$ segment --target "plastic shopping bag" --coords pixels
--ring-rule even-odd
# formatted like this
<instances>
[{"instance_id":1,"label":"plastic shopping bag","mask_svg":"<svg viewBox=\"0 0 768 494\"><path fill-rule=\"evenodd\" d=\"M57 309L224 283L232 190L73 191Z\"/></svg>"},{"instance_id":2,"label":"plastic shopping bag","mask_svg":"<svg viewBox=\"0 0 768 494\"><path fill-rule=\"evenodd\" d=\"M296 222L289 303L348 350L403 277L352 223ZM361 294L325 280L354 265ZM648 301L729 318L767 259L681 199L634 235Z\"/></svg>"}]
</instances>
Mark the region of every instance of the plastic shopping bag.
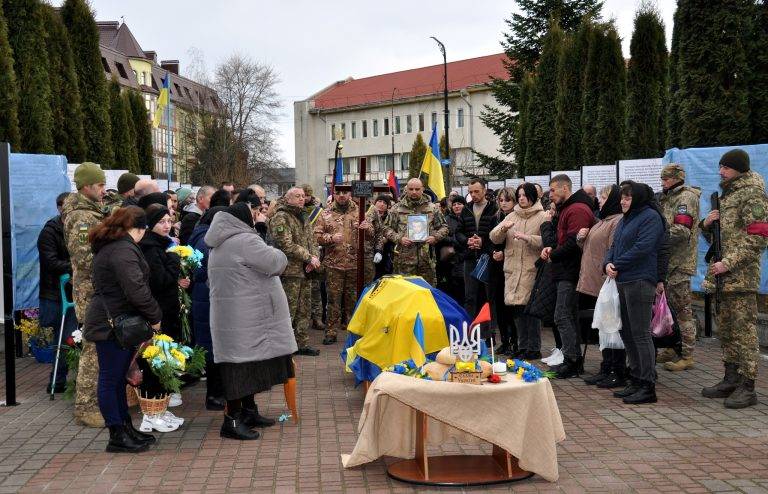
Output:
<instances>
[{"instance_id":1,"label":"plastic shopping bag","mask_svg":"<svg viewBox=\"0 0 768 494\"><path fill-rule=\"evenodd\" d=\"M671 335L673 332L674 320L667 301L666 292L662 292L661 294L657 294L653 307L653 317L651 323L651 332L654 338L662 338Z\"/></svg>"},{"instance_id":2,"label":"plastic shopping bag","mask_svg":"<svg viewBox=\"0 0 768 494\"><path fill-rule=\"evenodd\" d=\"M611 278L607 278L600 290L595 307L593 316L592 327L608 334L613 333L617 333L622 327L619 295L615 280Z\"/></svg>"}]
</instances>

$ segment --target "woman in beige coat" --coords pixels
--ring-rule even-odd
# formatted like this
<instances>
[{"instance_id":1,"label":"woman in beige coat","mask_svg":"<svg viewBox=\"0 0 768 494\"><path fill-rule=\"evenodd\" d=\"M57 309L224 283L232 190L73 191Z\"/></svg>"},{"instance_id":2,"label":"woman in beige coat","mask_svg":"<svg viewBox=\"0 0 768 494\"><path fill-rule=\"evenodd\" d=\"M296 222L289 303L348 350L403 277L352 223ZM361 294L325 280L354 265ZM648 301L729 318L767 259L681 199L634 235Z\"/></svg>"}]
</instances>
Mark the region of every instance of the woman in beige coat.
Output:
<instances>
[{"instance_id":1,"label":"woman in beige coat","mask_svg":"<svg viewBox=\"0 0 768 494\"><path fill-rule=\"evenodd\" d=\"M531 294L537 273L535 263L539 256L542 246L540 231L541 224L549 220L549 216L545 213L539 200L537 191L533 184L526 183L520 185L515 192L519 202L514 209L489 235L494 243L504 245L505 304L514 307L515 321L518 334L518 347L517 358L532 359L541 359L540 320L526 315L523 312Z\"/></svg>"},{"instance_id":2,"label":"woman in beige coat","mask_svg":"<svg viewBox=\"0 0 768 494\"><path fill-rule=\"evenodd\" d=\"M601 220L590 229L582 229L577 236L577 242L582 248L582 256L579 280L576 288L579 293L596 300L605 279L603 268L605 256L612 243L615 229L622 216L620 202L621 196L619 186L611 185L601 189L598 198L600 206L600 216ZM598 374L583 378L587 384L608 388L624 386L625 362L625 351L621 349L614 349L604 348L602 352L603 359Z\"/></svg>"}]
</instances>

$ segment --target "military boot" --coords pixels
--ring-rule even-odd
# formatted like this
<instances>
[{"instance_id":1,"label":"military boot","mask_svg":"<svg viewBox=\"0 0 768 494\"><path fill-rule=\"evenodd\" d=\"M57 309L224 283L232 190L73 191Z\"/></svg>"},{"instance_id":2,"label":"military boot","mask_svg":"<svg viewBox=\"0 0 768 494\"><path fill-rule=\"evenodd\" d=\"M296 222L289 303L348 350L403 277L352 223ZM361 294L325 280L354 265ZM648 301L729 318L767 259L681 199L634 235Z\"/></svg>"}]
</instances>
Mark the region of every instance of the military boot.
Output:
<instances>
[{"instance_id":1,"label":"military boot","mask_svg":"<svg viewBox=\"0 0 768 494\"><path fill-rule=\"evenodd\" d=\"M740 384L733 393L724 400L724 407L732 409L740 409L756 405L758 402L754 386L754 380L750 379L742 378Z\"/></svg>"},{"instance_id":2,"label":"military boot","mask_svg":"<svg viewBox=\"0 0 768 494\"><path fill-rule=\"evenodd\" d=\"M76 422L80 425L93 428L105 428L105 423L103 417L100 412L75 412L74 417L75 415Z\"/></svg>"},{"instance_id":3,"label":"military boot","mask_svg":"<svg viewBox=\"0 0 768 494\"><path fill-rule=\"evenodd\" d=\"M681 358L673 362L666 362L664 365L665 370L670 371L680 371L689 369L693 368L694 364L693 356L686 358Z\"/></svg>"},{"instance_id":4,"label":"military boot","mask_svg":"<svg viewBox=\"0 0 768 494\"><path fill-rule=\"evenodd\" d=\"M731 395L736 389L740 381L740 377L738 373L738 365L734 363L725 363L725 374L722 381L713 386L704 388L702 390L702 396L709 398L725 398Z\"/></svg>"},{"instance_id":5,"label":"military boot","mask_svg":"<svg viewBox=\"0 0 768 494\"><path fill-rule=\"evenodd\" d=\"M325 331L326 329L326 325L322 320L320 317L314 317L311 322L313 329L321 331Z\"/></svg>"},{"instance_id":6,"label":"military boot","mask_svg":"<svg viewBox=\"0 0 768 494\"><path fill-rule=\"evenodd\" d=\"M678 358L676 352L671 348L666 348L656 357L656 363L665 363L674 361Z\"/></svg>"}]
</instances>

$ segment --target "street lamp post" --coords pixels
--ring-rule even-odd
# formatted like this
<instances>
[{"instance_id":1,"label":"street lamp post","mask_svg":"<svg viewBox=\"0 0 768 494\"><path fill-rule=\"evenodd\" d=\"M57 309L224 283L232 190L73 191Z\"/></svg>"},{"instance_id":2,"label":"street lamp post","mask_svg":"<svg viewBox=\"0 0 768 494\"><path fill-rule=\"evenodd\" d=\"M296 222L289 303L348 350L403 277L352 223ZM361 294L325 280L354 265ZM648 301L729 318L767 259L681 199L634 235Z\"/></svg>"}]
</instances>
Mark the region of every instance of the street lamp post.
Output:
<instances>
[{"instance_id":1,"label":"street lamp post","mask_svg":"<svg viewBox=\"0 0 768 494\"><path fill-rule=\"evenodd\" d=\"M449 133L449 120L448 97L447 61L445 45L435 37L431 35L431 37L438 45L443 57L444 79L444 130L446 142L446 148L447 156L443 159L447 160L447 164L450 168L451 163ZM446 173L445 176L447 182L449 179L450 173ZM448 188L450 187L450 183L448 183Z\"/></svg>"}]
</instances>

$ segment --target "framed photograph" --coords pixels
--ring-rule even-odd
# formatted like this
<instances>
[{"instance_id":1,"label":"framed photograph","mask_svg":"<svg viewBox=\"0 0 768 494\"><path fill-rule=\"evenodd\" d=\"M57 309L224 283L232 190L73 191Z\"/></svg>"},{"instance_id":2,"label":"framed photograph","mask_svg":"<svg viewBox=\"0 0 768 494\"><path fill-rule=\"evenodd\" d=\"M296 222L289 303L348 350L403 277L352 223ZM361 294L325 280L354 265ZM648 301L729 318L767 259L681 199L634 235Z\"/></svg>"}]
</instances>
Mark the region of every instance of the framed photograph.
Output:
<instances>
[{"instance_id":1,"label":"framed photograph","mask_svg":"<svg viewBox=\"0 0 768 494\"><path fill-rule=\"evenodd\" d=\"M428 214L413 214L407 216L407 223L408 239L414 242L425 242L429 234Z\"/></svg>"}]
</instances>

